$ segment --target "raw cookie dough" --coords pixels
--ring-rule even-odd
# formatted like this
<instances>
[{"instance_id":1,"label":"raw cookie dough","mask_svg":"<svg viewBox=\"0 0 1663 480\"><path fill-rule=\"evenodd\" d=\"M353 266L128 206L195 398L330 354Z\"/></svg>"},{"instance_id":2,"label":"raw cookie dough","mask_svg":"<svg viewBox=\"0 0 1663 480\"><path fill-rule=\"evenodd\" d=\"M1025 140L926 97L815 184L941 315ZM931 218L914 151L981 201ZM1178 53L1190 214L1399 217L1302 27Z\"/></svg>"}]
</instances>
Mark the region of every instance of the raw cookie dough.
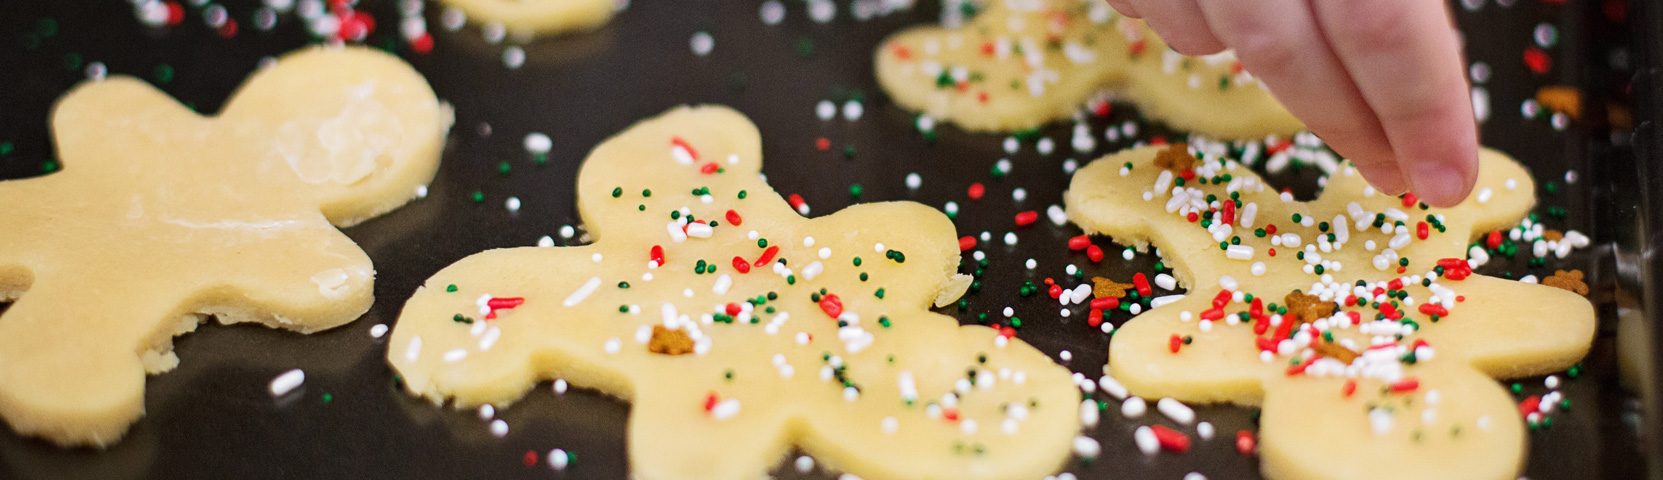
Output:
<instances>
[{"instance_id":1,"label":"raw cookie dough","mask_svg":"<svg viewBox=\"0 0 1663 480\"><path fill-rule=\"evenodd\" d=\"M1304 129L1228 52L1205 57L1186 57L1171 50L1140 21L1120 16L1101 0L992 1L988 9L960 28L915 27L888 38L875 54L877 79L900 106L975 131L1012 131L1036 128L1052 121L1070 118L1091 95L1106 87L1119 90L1147 116L1180 129L1228 139L1253 139L1272 134L1289 135Z\"/></svg>"},{"instance_id":2,"label":"raw cookie dough","mask_svg":"<svg viewBox=\"0 0 1663 480\"><path fill-rule=\"evenodd\" d=\"M547 35L596 28L606 23L618 8L619 0L442 0L446 4L461 9L470 22L481 25L497 23L505 27L508 32L525 35Z\"/></svg>"},{"instance_id":3,"label":"raw cookie dough","mask_svg":"<svg viewBox=\"0 0 1663 480\"><path fill-rule=\"evenodd\" d=\"M1558 288L1471 274L1467 259L1468 241L1511 226L1533 207L1535 186L1527 172L1505 155L1484 149L1475 194L1453 209L1429 209L1414 200L1375 193L1348 163L1330 178L1317 202L1299 202L1270 188L1247 168L1208 155L1189 170L1175 172L1155 166L1156 156L1189 153L1146 147L1107 157L1079 171L1065 197L1069 217L1088 232L1106 234L1123 244L1159 247L1188 294L1129 320L1112 338L1108 371L1137 396L1196 402L1263 406L1260 441L1263 473L1277 480L1330 478L1515 479L1524 461L1524 424L1512 398L1490 378L1514 378L1555 372L1574 364L1588 351L1594 334L1595 312L1585 298ZM1306 323L1296 319L1302 313L1319 315L1330 307L1335 315ZM1239 191L1241 206L1207 202L1212 194L1226 200Z\"/></svg>"},{"instance_id":4,"label":"raw cookie dough","mask_svg":"<svg viewBox=\"0 0 1663 480\"><path fill-rule=\"evenodd\" d=\"M500 249L472 255L432 276L406 305L393 332L388 358L412 394L462 407L513 402L540 381L558 378L632 401L628 449L633 479L760 479L795 445L830 467L870 480L936 478L973 479L1038 478L1061 467L1079 427L1080 394L1067 371L1031 346L982 326L959 327L953 319L926 310L954 276L960 258L953 224L937 210L911 202L860 204L822 218L804 219L760 178L760 136L746 117L723 106L681 107L632 127L593 150L578 179L578 206L595 241L589 246Z\"/></svg>"},{"instance_id":5,"label":"raw cookie dough","mask_svg":"<svg viewBox=\"0 0 1663 480\"><path fill-rule=\"evenodd\" d=\"M140 80L120 76L84 83L63 96L53 111L52 130L64 170L42 177L0 183L0 298L18 299L0 318L0 414L19 434L40 436L61 445L105 446L117 440L142 414L145 375L170 371L179 361L172 351L172 337L192 331L211 314L222 323L254 322L309 334L357 319L371 305L374 272L369 258L334 226L352 225L402 205L434 174L451 116L419 74L395 57L367 48L314 48L292 54L253 75L217 117L201 117Z\"/></svg>"}]
</instances>

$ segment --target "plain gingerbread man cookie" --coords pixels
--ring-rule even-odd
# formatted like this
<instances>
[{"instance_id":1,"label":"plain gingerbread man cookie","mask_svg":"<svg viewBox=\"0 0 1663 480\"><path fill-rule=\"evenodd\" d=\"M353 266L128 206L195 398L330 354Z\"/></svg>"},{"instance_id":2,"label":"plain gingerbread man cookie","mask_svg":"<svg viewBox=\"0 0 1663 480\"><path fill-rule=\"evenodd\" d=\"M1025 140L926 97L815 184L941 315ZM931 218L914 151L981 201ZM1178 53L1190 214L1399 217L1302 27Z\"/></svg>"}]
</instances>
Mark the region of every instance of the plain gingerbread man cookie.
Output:
<instances>
[{"instance_id":1,"label":"plain gingerbread man cookie","mask_svg":"<svg viewBox=\"0 0 1663 480\"><path fill-rule=\"evenodd\" d=\"M177 365L171 338L192 331L211 314L224 324L250 322L307 333L335 327L357 318L371 306L374 270L367 255L334 227L354 224L402 205L433 177L451 116L419 74L394 57L366 48L318 48L292 54L252 76L217 117L201 117L140 80L120 76L82 84L65 95L54 108L52 130L64 170L42 177L0 183L0 297L17 300L0 318L0 415L20 434L41 436L60 445L107 446L143 414L144 375L164 373Z\"/></svg>"},{"instance_id":2,"label":"plain gingerbread man cookie","mask_svg":"<svg viewBox=\"0 0 1663 480\"><path fill-rule=\"evenodd\" d=\"M1037 478L1061 467L1079 427L1080 395L1067 370L1023 342L927 310L943 291L955 299L966 286L953 280L960 260L954 226L941 212L910 202L861 204L822 218L803 219L760 178L760 136L751 121L724 106L682 107L641 123L598 146L587 159L578 178L578 204L595 242L589 246L500 249L473 255L437 273L407 302L390 339L389 360L412 394L462 407L513 402L542 380L558 378L632 401L627 443L633 479L749 479L762 477L795 445L834 468L871 480L933 478L978 479Z\"/></svg>"},{"instance_id":3,"label":"plain gingerbread man cookie","mask_svg":"<svg viewBox=\"0 0 1663 480\"><path fill-rule=\"evenodd\" d=\"M1263 473L1277 480L1330 478L1513 479L1524 462L1524 425L1514 401L1493 380L1544 374L1564 369L1585 356L1594 335L1595 315L1589 301L1567 290L1473 274L1466 259L1469 239L1512 226L1534 205L1534 184L1526 171L1508 157L1485 149L1474 195L1452 209L1427 209L1417 201L1374 193L1348 163L1331 178L1317 202L1298 202L1271 189L1246 167L1208 155L1190 165L1183 143L1172 149L1145 147L1101 159L1078 173L1065 197L1070 218L1089 232L1106 234L1125 244L1159 247L1189 293L1130 320L1112 338L1108 370L1136 395L1193 402L1262 405L1261 448Z\"/></svg>"},{"instance_id":4,"label":"plain gingerbread man cookie","mask_svg":"<svg viewBox=\"0 0 1663 480\"><path fill-rule=\"evenodd\" d=\"M446 4L461 9L470 21L480 25L496 23L502 25L509 32L532 35L548 35L596 28L606 23L618 8L619 0L442 0Z\"/></svg>"},{"instance_id":5,"label":"plain gingerbread man cookie","mask_svg":"<svg viewBox=\"0 0 1663 480\"><path fill-rule=\"evenodd\" d=\"M975 131L1012 131L1030 129L1073 116L1083 103L1102 88L1113 88L1138 105L1143 114L1177 128L1227 139L1257 139L1271 134L1290 135L1304 129L1228 52L1206 57L1186 57L1171 50L1140 21L1120 16L1102 0L1004 0L993 2L966 25L951 29L932 26L912 28L888 38L875 53L876 75L881 85L900 106Z\"/></svg>"}]
</instances>

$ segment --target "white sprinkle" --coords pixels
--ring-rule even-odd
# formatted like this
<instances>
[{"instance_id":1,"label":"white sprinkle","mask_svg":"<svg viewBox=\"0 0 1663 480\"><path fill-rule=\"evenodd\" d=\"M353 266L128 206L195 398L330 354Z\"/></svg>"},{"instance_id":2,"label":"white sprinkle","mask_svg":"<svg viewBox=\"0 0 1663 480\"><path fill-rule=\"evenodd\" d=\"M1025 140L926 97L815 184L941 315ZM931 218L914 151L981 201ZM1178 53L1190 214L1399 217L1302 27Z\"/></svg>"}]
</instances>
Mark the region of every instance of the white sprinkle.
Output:
<instances>
[{"instance_id":1,"label":"white sprinkle","mask_svg":"<svg viewBox=\"0 0 1663 480\"><path fill-rule=\"evenodd\" d=\"M563 471L569 465L570 459L569 454L562 449L557 448L550 451L547 456L548 463L551 469L558 471Z\"/></svg>"},{"instance_id":2,"label":"white sprinkle","mask_svg":"<svg viewBox=\"0 0 1663 480\"><path fill-rule=\"evenodd\" d=\"M1012 246L1016 245L1017 241L1017 235L1013 232L1006 232L1003 238L1004 242L1007 246Z\"/></svg>"},{"instance_id":3,"label":"white sprinkle","mask_svg":"<svg viewBox=\"0 0 1663 480\"><path fill-rule=\"evenodd\" d=\"M447 363L454 363L465 359L468 354L467 350L458 348L460 349L454 349L447 352L443 355L443 360Z\"/></svg>"},{"instance_id":4,"label":"white sprinkle","mask_svg":"<svg viewBox=\"0 0 1663 480\"><path fill-rule=\"evenodd\" d=\"M600 277L592 277L564 300L563 305L566 307L572 307L577 305L583 301L597 290L601 283Z\"/></svg>"},{"instance_id":5,"label":"white sprinkle","mask_svg":"<svg viewBox=\"0 0 1663 480\"><path fill-rule=\"evenodd\" d=\"M1154 455L1159 452L1160 447L1158 439L1151 428L1147 426L1142 426L1134 431L1134 440L1137 447L1144 455Z\"/></svg>"},{"instance_id":6,"label":"white sprinkle","mask_svg":"<svg viewBox=\"0 0 1663 480\"><path fill-rule=\"evenodd\" d=\"M1195 421L1195 414L1193 409L1174 399L1170 398L1162 398L1157 403L1157 409L1166 416L1179 424L1188 425Z\"/></svg>"},{"instance_id":7,"label":"white sprinkle","mask_svg":"<svg viewBox=\"0 0 1663 480\"><path fill-rule=\"evenodd\" d=\"M714 406L710 411L711 416L717 420L724 420L732 417L738 414L740 410L740 402L736 399L730 398L721 401Z\"/></svg>"},{"instance_id":8,"label":"white sprinkle","mask_svg":"<svg viewBox=\"0 0 1663 480\"><path fill-rule=\"evenodd\" d=\"M509 196L505 201L504 205L506 210L512 213L517 212L521 207L521 200L513 196Z\"/></svg>"},{"instance_id":9,"label":"white sprinkle","mask_svg":"<svg viewBox=\"0 0 1663 480\"><path fill-rule=\"evenodd\" d=\"M372 338L380 338L386 334L388 330L388 326L384 324L378 324L371 327L370 332Z\"/></svg>"},{"instance_id":10,"label":"white sprinkle","mask_svg":"<svg viewBox=\"0 0 1663 480\"><path fill-rule=\"evenodd\" d=\"M1127 389L1119 382L1111 376L1105 375L1098 380L1099 387L1104 391L1116 398L1124 401L1128 395Z\"/></svg>"},{"instance_id":11,"label":"white sprinkle","mask_svg":"<svg viewBox=\"0 0 1663 480\"><path fill-rule=\"evenodd\" d=\"M553 247L555 243L552 237L546 235L541 237L540 237L536 246L545 248L549 247Z\"/></svg>"},{"instance_id":12,"label":"white sprinkle","mask_svg":"<svg viewBox=\"0 0 1663 480\"><path fill-rule=\"evenodd\" d=\"M815 244L815 239L811 236L807 236L803 239L802 243L804 247L811 247Z\"/></svg>"},{"instance_id":13,"label":"white sprinkle","mask_svg":"<svg viewBox=\"0 0 1663 480\"><path fill-rule=\"evenodd\" d=\"M885 416L881 421L880 425L883 432L887 434L892 434L898 431L898 421L895 417L889 416Z\"/></svg>"},{"instance_id":14,"label":"white sprinkle","mask_svg":"<svg viewBox=\"0 0 1663 480\"><path fill-rule=\"evenodd\" d=\"M558 379L553 382L552 389L557 394L562 394L566 392L570 385L563 379Z\"/></svg>"},{"instance_id":15,"label":"white sprinkle","mask_svg":"<svg viewBox=\"0 0 1663 480\"><path fill-rule=\"evenodd\" d=\"M591 259L593 263L598 263L602 262L603 258L603 254L597 252L591 255Z\"/></svg>"},{"instance_id":16,"label":"white sprinkle","mask_svg":"<svg viewBox=\"0 0 1663 480\"><path fill-rule=\"evenodd\" d=\"M415 199L423 199L427 197L429 192L428 191L429 189L427 185L419 185L415 187Z\"/></svg>"},{"instance_id":17,"label":"white sprinkle","mask_svg":"<svg viewBox=\"0 0 1663 480\"><path fill-rule=\"evenodd\" d=\"M572 238L575 234L575 229L570 225L564 225L559 229L559 234L562 239L568 239Z\"/></svg>"},{"instance_id":18,"label":"white sprinkle","mask_svg":"<svg viewBox=\"0 0 1663 480\"><path fill-rule=\"evenodd\" d=\"M786 14L786 10L783 4L776 0L768 0L762 3L759 13L762 22L767 25L772 26L780 24L783 20Z\"/></svg>"},{"instance_id":19,"label":"white sprinkle","mask_svg":"<svg viewBox=\"0 0 1663 480\"><path fill-rule=\"evenodd\" d=\"M794 465L795 469L800 473L808 473L814 469L815 463L811 457L804 455L805 456L800 456L795 460Z\"/></svg>"},{"instance_id":20,"label":"white sprinkle","mask_svg":"<svg viewBox=\"0 0 1663 480\"><path fill-rule=\"evenodd\" d=\"M1083 436L1077 436L1073 442L1073 450L1076 456L1089 459L1097 457L1101 451L1101 446L1099 442L1091 437Z\"/></svg>"},{"instance_id":21,"label":"white sprinkle","mask_svg":"<svg viewBox=\"0 0 1663 480\"><path fill-rule=\"evenodd\" d=\"M1072 360L1072 353L1067 350L1062 350L1059 354L1059 358L1064 362L1068 362Z\"/></svg>"},{"instance_id":22,"label":"white sprinkle","mask_svg":"<svg viewBox=\"0 0 1663 480\"><path fill-rule=\"evenodd\" d=\"M1493 195L1493 189L1486 187L1479 191L1476 197L1477 203L1484 204L1490 201Z\"/></svg>"},{"instance_id":23,"label":"white sprinkle","mask_svg":"<svg viewBox=\"0 0 1663 480\"><path fill-rule=\"evenodd\" d=\"M905 183L908 189L915 189L920 188L922 181L921 176L916 173L909 173L905 179Z\"/></svg>"},{"instance_id":24,"label":"white sprinkle","mask_svg":"<svg viewBox=\"0 0 1663 480\"><path fill-rule=\"evenodd\" d=\"M604 343L605 352L609 354L615 354L619 352L621 348L621 341L616 337L609 339Z\"/></svg>"},{"instance_id":25,"label":"white sprinkle","mask_svg":"<svg viewBox=\"0 0 1663 480\"><path fill-rule=\"evenodd\" d=\"M501 330L498 328L493 326L486 332L478 344L480 351L489 351L499 339L501 335Z\"/></svg>"},{"instance_id":26,"label":"white sprinkle","mask_svg":"<svg viewBox=\"0 0 1663 480\"><path fill-rule=\"evenodd\" d=\"M848 100L843 106L842 112L846 121L855 121L860 119L863 114L864 110L863 104L856 100Z\"/></svg>"},{"instance_id":27,"label":"white sprinkle","mask_svg":"<svg viewBox=\"0 0 1663 480\"><path fill-rule=\"evenodd\" d=\"M821 259L829 259L832 253L831 249L828 247L823 247L817 252L817 256Z\"/></svg>"},{"instance_id":28,"label":"white sprinkle","mask_svg":"<svg viewBox=\"0 0 1663 480\"><path fill-rule=\"evenodd\" d=\"M1079 411L1081 423L1089 427L1095 427L1098 423L1100 419L1100 414L1097 402L1093 400L1088 399L1082 401L1080 405Z\"/></svg>"},{"instance_id":29,"label":"white sprinkle","mask_svg":"<svg viewBox=\"0 0 1663 480\"><path fill-rule=\"evenodd\" d=\"M705 56L712 52L714 45L714 40L711 34L707 32L701 31L695 33L690 40L690 46L693 53L698 56Z\"/></svg>"},{"instance_id":30,"label":"white sprinkle","mask_svg":"<svg viewBox=\"0 0 1663 480\"><path fill-rule=\"evenodd\" d=\"M802 273L806 280L811 280L822 273L824 270L824 265L819 261L815 261L803 268Z\"/></svg>"},{"instance_id":31,"label":"white sprinkle","mask_svg":"<svg viewBox=\"0 0 1663 480\"><path fill-rule=\"evenodd\" d=\"M1025 188L1018 187L1012 190L1012 197L1014 201L1019 202L1024 201L1027 197L1027 192Z\"/></svg>"},{"instance_id":32,"label":"white sprinkle","mask_svg":"<svg viewBox=\"0 0 1663 480\"><path fill-rule=\"evenodd\" d=\"M1214 437L1215 429L1211 423L1203 421L1198 423L1196 427L1198 436L1203 440L1210 440Z\"/></svg>"},{"instance_id":33,"label":"white sprinkle","mask_svg":"<svg viewBox=\"0 0 1663 480\"><path fill-rule=\"evenodd\" d=\"M276 397L288 394L303 383L305 378L303 370L298 369L292 369L277 376L270 382L269 389L272 396Z\"/></svg>"},{"instance_id":34,"label":"white sprinkle","mask_svg":"<svg viewBox=\"0 0 1663 480\"><path fill-rule=\"evenodd\" d=\"M505 66L509 69L517 69L524 65L526 59L526 55L523 49L518 46L510 46L505 49L502 55L502 60Z\"/></svg>"},{"instance_id":35,"label":"white sprinkle","mask_svg":"<svg viewBox=\"0 0 1663 480\"><path fill-rule=\"evenodd\" d=\"M1229 245L1226 250L1226 257L1231 259L1240 260L1249 260L1253 258L1254 254L1254 249L1252 246L1242 245Z\"/></svg>"},{"instance_id":36,"label":"white sprinkle","mask_svg":"<svg viewBox=\"0 0 1663 480\"><path fill-rule=\"evenodd\" d=\"M1142 417L1147 412L1147 403L1140 397L1133 396L1125 399L1122 405L1122 413L1124 417L1133 419Z\"/></svg>"},{"instance_id":37,"label":"white sprinkle","mask_svg":"<svg viewBox=\"0 0 1663 480\"><path fill-rule=\"evenodd\" d=\"M1190 472L1183 477L1183 480L1207 480L1206 476L1198 472Z\"/></svg>"},{"instance_id":38,"label":"white sprinkle","mask_svg":"<svg viewBox=\"0 0 1663 480\"><path fill-rule=\"evenodd\" d=\"M524 139L524 147L530 154L545 154L552 150L552 141L550 137L545 134L537 132L533 132L526 135Z\"/></svg>"},{"instance_id":39,"label":"white sprinkle","mask_svg":"<svg viewBox=\"0 0 1663 480\"><path fill-rule=\"evenodd\" d=\"M483 404L478 408L477 413L478 417L482 420L488 421L494 419L495 410L494 406L490 404Z\"/></svg>"},{"instance_id":40,"label":"white sprinkle","mask_svg":"<svg viewBox=\"0 0 1663 480\"><path fill-rule=\"evenodd\" d=\"M1054 204L1047 207L1047 211L1046 212L1049 220L1056 226L1063 226L1067 221L1066 211L1060 206Z\"/></svg>"},{"instance_id":41,"label":"white sprinkle","mask_svg":"<svg viewBox=\"0 0 1663 480\"><path fill-rule=\"evenodd\" d=\"M727 274L722 274L716 281L713 287L713 293L720 295L725 295L731 287L733 282L731 277Z\"/></svg>"},{"instance_id":42,"label":"white sprinkle","mask_svg":"<svg viewBox=\"0 0 1663 480\"><path fill-rule=\"evenodd\" d=\"M1037 260L1030 258L1025 261L1025 267L1030 270L1036 269L1037 265Z\"/></svg>"},{"instance_id":43,"label":"white sprinkle","mask_svg":"<svg viewBox=\"0 0 1663 480\"><path fill-rule=\"evenodd\" d=\"M418 335L412 338L406 351L406 358L408 362L414 362L418 359L421 349L422 342L421 337Z\"/></svg>"},{"instance_id":44,"label":"white sprinkle","mask_svg":"<svg viewBox=\"0 0 1663 480\"><path fill-rule=\"evenodd\" d=\"M509 430L506 422L500 419L491 421L489 428L492 435L498 438L501 438L506 436Z\"/></svg>"}]
</instances>

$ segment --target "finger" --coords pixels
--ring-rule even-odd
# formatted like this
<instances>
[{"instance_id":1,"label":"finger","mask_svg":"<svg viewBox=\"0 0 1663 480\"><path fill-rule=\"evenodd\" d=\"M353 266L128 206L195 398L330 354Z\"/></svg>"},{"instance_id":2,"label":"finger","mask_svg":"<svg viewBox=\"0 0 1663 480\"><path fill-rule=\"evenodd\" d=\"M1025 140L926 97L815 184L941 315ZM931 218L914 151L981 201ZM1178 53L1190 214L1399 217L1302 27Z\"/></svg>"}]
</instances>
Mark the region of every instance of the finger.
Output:
<instances>
[{"instance_id":1,"label":"finger","mask_svg":"<svg viewBox=\"0 0 1663 480\"><path fill-rule=\"evenodd\" d=\"M1200 4L1207 22L1216 36L1233 49L1246 70L1258 78L1283 105L1340 154L1350 159L1369 182L1385 193L1395 195L1407 191L1409 184L1397 166L1391 146L1378 120L1336 55L1327 45L1307 0L1266 0L1251 2L1236 0L1203 0Z\"/></svg>"},{"instance_id":2,"label":"finger","mask_svg":"<svg viewBox=\"0 0 1663 480\"><path fill-rule=\"evenodd\" d=\"M1225 50L1225 45L1213 33L1204 18L1196 0L1129 0L1149 25L1169 47L1181 54L1192 56L1209 55Z\"/></svg>"},{"instance_id":3,"label":"finger","mask_svg":"<svg viewBox=\"0 0 1663 480\"><path fill-rule=\"evenodd\" d=\"M1312 0L1312 5L1327 40L1377 117L1413 191L1428 204L1447 207L1465 199L1477 178L1476 127L1460 58L1460 49L1441 0Z\"/></svg>"},{"instance_id":4,"label":"finger","mask_svg":"<svg viewBox=\"0 0 1663 480\"><path fill-rule=\"evenodd\" d=\"M1135 8L1130 0L1106 0L1109 5L1121 14L1127 17L1141 19L1142 17Z\"/></svg>"}]
</instances>

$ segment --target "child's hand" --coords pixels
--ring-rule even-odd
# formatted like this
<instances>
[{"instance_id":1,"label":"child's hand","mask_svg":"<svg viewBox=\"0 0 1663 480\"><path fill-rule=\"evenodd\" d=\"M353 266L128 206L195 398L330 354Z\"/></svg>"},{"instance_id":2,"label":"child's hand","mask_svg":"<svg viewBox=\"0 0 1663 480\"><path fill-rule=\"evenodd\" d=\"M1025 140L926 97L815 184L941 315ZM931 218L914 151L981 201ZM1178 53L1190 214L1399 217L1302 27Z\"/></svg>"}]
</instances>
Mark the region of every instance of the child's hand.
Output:
<instances>
[{"instance_id":1,"label":"child's hand","mask_svg":"<svg viewBox=\"0 0 1663 480\"><path fill-rule=\"evenodd\" d=\"M1474 185L1478 169L1475 123L1458 40L1442 0L1106 0L1126 16L1144 19L1177 52L1194 57L1233 48L1247 70L1259 78L1284 105L1339 153L1353 161L1364 176L1380 190L1393 195L1412 190L1429 205L1448 206L1462 201Z\"/></svg>"}]
</instances>

